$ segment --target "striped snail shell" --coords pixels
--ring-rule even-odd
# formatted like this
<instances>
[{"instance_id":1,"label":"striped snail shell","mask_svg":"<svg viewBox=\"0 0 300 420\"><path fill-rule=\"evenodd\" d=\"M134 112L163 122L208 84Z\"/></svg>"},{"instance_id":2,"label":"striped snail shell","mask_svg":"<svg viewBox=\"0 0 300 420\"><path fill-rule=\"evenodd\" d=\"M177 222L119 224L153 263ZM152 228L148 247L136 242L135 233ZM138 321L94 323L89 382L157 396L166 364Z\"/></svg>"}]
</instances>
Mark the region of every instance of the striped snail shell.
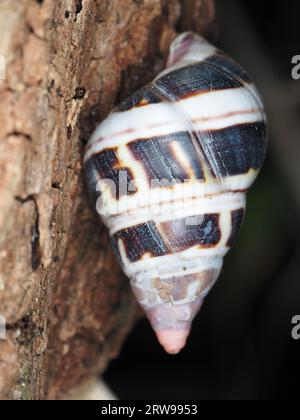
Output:
<instances>
[{"instance_id":1,"label":"striped snail shell","mask_svg":"<svg viewBox=\"0 0 300 420\"><path fill-rule=\"evenodd\" d=\"M87 146L85 157L85 175L88 188L97 206L97 210L109 229L114 251L124 271L130 280L133 291L141 305L145 310L159 341L168 353L176 354L184 347L193 319L199 310L205 297L219 276L224 257L234 242L244 217L246 192L254 181L262 165L265 156L267 144L265 112L259 94L244 70L229 57L196 34L188 32L180 35L172 43L166 69L159 74L153 82L139 90L114 109L105 121L98 126Z\"/></svg>"}]
</instances>

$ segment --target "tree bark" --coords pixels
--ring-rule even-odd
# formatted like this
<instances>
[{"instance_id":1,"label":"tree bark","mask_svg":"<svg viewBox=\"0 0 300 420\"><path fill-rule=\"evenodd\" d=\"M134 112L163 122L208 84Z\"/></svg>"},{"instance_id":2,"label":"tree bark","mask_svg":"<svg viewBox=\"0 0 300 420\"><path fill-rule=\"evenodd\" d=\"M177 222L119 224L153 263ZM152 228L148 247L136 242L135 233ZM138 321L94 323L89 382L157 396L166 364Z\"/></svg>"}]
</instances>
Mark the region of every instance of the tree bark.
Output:
<instances>
[{"instance_id":1,"label":"tree bark","mask_svg":"<svg viewBox=\"0 0 300 420\"><path fill-rule=\"evenodd\" d=\"M5 399L58 399L72 387L104 369L111 358L117 355L123 341L137 317L138 312L126 280L114 260L107 233L88 204L81 176L83 147L94 128L108 113L115 103L148 81L161 69L176 27L209 33L214 15L213 0L64 0L2 0L0 4L0 54L6 59L6 77L0 83L0 315L6 319L7 340L0 340L0 398Z\"/></svg>"}]
</instances>

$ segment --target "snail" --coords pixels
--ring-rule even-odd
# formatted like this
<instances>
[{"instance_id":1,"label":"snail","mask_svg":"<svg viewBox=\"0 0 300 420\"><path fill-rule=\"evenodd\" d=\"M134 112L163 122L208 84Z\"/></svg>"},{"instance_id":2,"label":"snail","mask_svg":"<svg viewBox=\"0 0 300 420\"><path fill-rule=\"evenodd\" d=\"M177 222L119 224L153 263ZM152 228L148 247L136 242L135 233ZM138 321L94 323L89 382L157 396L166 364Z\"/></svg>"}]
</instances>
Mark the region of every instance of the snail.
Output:
<instances>
[{"instance_id":1,"label":"snail","mask_svg":"<svg viewBox=\"0 0 300 420\"><path fill-rule=\"evenodd\" d=\"M185 345L193 319L202 306L203 300L219 277L225 255L233 245L244 218L246 192L254 181L263 163L267 147L266 116L261 98L246 72L233 60L197 34L187 32L178 36L171 45L166 67L154 80L117 106L98 127L87 144L84 160L87 187L102 219L109 230L113 247L118 260L130 281L133 292L144 309L161 345L171 354L177 354Z\"/></svg>"}]
</instances>

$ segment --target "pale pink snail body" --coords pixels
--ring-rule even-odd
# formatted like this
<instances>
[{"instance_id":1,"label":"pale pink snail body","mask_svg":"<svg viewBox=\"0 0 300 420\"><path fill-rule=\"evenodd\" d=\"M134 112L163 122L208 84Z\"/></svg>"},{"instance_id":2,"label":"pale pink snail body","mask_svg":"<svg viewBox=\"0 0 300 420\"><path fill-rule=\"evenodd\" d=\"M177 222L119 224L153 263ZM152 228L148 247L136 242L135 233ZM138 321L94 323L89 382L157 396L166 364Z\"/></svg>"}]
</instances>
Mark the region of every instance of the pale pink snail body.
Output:
<instances>
[{"instance_id":1,"label":"pale pink snail body","mask_svg":"<svg viewBox=\"0 0 300 420\"><path fill-rule=\"evenodd\" d=\"M114 249L121 266L130 280L132 288L139 302L145 310L158 339L168 353L176 354L184 347L193 319L199 310L205 297L219 276L225 255L232 245L242 223L245 207L245 194L255 179L263 163L267 146L266 119L260 96L244 70L230 58L196 34L184 33L176 38L171 46L167 67L153 82L141 89L114 109L107 119L100 124L89 141L85 155L85 171L88 188L97 205L97 209L110 232Z\"/></svg>"}]
</instances>

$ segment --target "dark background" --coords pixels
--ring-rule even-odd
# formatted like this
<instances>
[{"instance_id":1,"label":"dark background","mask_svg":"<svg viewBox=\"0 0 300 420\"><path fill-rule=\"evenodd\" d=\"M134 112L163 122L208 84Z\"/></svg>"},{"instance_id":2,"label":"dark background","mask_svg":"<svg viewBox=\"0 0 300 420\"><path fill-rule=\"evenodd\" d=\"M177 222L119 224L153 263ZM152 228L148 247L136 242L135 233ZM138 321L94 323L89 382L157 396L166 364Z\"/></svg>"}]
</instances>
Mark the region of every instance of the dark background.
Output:
<instances>
[{"instance_id":1,"label":"dark background","mask_svg":"<svg viewBox=\"0 0 300 420\"><path fill-rule=\"evenodd\" d=\"M300 245L299 241L300 173L300 81L294 81L291 76L291 58L300 52L300 40L299 27L300 5L299 1L219 0L217 4L219 34L217 44L229 53L246 68L260 89L266 103L270 129L270 148L263 171L248 195L247 217L237 244L225 259L224 269L219 281L207 298L203 308L195 321L186 349L178 356L167 356L160 347L147 321L139 322L127 341L119 358L112 362L104 377L119 399L251 399L298 399L300 372L300 341L291 340L292 317L300 313Z\"/></svg>"}]
</instances>

